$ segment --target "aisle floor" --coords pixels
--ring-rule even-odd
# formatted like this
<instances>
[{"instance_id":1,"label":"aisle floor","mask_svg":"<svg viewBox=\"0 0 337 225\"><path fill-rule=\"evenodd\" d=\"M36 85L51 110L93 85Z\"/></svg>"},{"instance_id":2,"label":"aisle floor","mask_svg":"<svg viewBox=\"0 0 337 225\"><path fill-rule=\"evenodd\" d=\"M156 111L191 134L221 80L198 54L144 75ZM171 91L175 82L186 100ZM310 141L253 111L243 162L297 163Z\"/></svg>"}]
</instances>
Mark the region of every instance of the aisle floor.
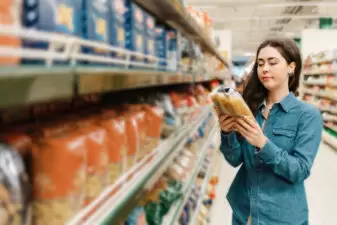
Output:
<instances>
[{"instance_id":1,"label":"aisle floor","mask_svg":"<svg viewBox=\"0 0 337 225\"><path fill-rule=\"evenodd\" d=\"M322 143L317 157L312 170L310 178L306 182L306 187L308 199L310 217L309 215L310 225L337 225L337 151ZM217 200L214 206L215 207L212 216L212 225L231 225L231 220L232 212L228 203L225 197L229 187L236 173L237 169L232 168L225 162L223 166L220 179L220 183L217 190Z\"/></svg>"}]
</instances>

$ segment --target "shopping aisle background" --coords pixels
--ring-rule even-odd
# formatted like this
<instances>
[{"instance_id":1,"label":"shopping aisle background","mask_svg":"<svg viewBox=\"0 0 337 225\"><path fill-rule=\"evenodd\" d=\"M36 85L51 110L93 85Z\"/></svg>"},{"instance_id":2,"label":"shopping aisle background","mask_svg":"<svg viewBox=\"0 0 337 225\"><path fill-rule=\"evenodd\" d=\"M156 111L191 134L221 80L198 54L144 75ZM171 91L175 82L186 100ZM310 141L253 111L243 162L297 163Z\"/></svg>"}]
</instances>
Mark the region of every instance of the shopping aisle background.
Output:
<instances>
[{"instance_id":1,"label":"shopping aisle background","mask_svg":"<svg viewBox=\"0 0 337 225\"><path fill-rule=\"evenodd\" d=\"M337 225L337 151L322 143L320 147L319 152L312 170L311 176L306 182L306 187L308 198L310 217L310 225ZM231 225L231 220L232 212L228 203L225 197L228 189L236 173L237 169L230 166L226 163L223 163L220 182L217 192L217 202L216 202L212 217L212 225Z\"/></svg>"}]
</instances>

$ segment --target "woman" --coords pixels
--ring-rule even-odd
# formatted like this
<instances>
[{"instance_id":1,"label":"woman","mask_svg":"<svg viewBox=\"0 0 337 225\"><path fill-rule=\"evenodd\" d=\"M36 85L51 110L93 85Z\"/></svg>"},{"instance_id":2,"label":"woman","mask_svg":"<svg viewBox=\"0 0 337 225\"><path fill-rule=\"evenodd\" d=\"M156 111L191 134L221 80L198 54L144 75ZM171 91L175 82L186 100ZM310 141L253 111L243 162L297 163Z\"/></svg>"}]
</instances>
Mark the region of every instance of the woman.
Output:
<instances>
[{"instance_id":1,"label":"woman","mask_svg":"<svg viewBox=\"0 0 337 225\"><path fill-rule=\"evenodd\" d=\"M308 210L304 182L308 177L321 140L322 126L322 119L319 111L314 107L299 100L295 97L299 84L301 69L301 58L299 50L294 42L288 39L271 39L262 43L257 50L257 57L248 82L242 95L255 116L256 122L245 118L232 118L226 115L219 115L219 121L222 129L220 149L228 163L235 167L242 165L235 178L227 195L228 200L233 210L233 225L246 225L249 219L249 224L256 225L303 225L308 224Z\"/></svg>"}]
</instances>

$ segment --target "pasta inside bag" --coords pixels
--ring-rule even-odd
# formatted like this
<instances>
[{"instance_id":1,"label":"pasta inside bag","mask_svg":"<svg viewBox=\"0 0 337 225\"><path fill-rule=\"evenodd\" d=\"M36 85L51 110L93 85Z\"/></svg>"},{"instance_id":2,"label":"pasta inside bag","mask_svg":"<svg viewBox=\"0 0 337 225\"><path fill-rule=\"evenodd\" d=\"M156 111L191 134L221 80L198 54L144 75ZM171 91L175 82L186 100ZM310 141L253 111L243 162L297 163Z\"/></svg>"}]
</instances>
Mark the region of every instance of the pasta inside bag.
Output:
<instances>
[{"instance_id":1,"label":"pasta inside bag","mask_svg":"<svg viewBox=\"0 0 337 225\"><path fill-rule=\"evenodd\" d=\"M251 111L246 103L242 97L235 89L228 87L220 86L220 87L216 89L210 94L213 102L218 111L222 114L226 114L233 117L249 117L254 120L254 117Z\"/></svg>"}]
</instances>

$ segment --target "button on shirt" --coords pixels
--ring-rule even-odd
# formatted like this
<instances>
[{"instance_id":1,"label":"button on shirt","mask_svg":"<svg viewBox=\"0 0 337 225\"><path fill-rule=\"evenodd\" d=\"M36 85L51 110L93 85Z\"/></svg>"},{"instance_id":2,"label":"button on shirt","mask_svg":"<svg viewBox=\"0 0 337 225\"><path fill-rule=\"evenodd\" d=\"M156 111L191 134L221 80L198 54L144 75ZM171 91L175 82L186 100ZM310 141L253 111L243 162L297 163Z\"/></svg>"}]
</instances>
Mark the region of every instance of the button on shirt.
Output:
<instances>
[{"instance_id":1,"label":"button on shirt","mask_svg":"<svg viewBox=\"0 0 337 225\"><path fill-rule=\"evenodd\" d=\"M233 210L234 215L242 224L246 224L249 216L251 214L252 225L300 225L305 224L308 220L308 209L304 184L304 180L308 177L321 140L323 124L319 110L312 106L299 100L291 93L279 103L274 104L269 113L268 119L264 121L263 131L268 140L265 146L259 151L244 139L238 139L235 132L227 133L222 133L220 149L228 163L235 167L241 166L227 194L227 198ZM261 103L256 118L257 122L262 126L263 120L262 111L265 105Z\"/></svg>"}]
</instances>

